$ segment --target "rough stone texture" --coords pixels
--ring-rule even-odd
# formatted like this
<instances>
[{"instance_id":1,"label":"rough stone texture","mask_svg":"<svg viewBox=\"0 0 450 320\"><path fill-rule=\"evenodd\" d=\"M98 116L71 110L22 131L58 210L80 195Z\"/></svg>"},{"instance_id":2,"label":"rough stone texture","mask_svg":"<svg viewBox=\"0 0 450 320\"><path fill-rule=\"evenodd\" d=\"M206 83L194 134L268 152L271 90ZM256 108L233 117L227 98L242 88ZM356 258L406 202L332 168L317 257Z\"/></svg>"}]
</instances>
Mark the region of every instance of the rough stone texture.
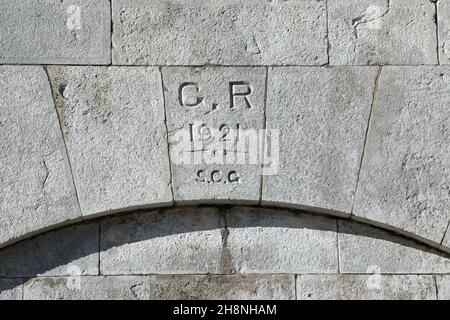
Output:
<instances>
[{"instance_id":1,"label":"rough stone texture","mask_svg":"<svg viewBox=\"0 0 450 320\"><path fill-rule=\"evenodd\" d=\"M442 275L444 276L436 276L436 283L438 295L438 299L441 300L450 300L450 276L446 275Z\"/></svg>"},{"instance_id":2,"label":"rough stone texture","mask_svg":"<svg viewBox=\"0 0 450 320\"><path fill-rule=\"evenodd\" d=\"M53 90L73 170L83 216L122 209L154 205L166 205L172 203L166 129L164 123L164 111L160 73L154 68L88 67L53 67L48 70L52 80Z\"/></svg>"},{"instance_id":3,"label":"rough stone texture","mask_svg":"<svg viewBox=\"0 0 450 320\"><path fill-rule=\"evenodd\" d=\"M439 36L439 56L441 64L450 64L450 0L438 0L437 3L437 13Z\"/></svg>"},{"instance_id":4,"label":"rough stone texture","mask_svg":"<svg viewBox=\"0 0 450 320\"><path fill-rule=\"evenodd\" d=\"M176 202L229 202L233 200L257 203L260 198L260 169L258 161L251 162L250 157L247 161L239 162L240 152L250 152L253 156L252 149L240 150L236 134L238 125L241 133L248 129L253 129L255 134L259 134L259 129L263 128L266 72L265 68L179 68L163 68L163 74L167 115L167 124L169 133L174 193ZM249 96L237 96L231 97L231 93L240 94L248 94L251 89ZM247 84L232 85L241 81ZM194 143L191 143L190 126ZM256 149L257 157L261 150ZM252 146L260 144L257 140ZM209 135L206 130L212 130ZM202 99L198 105L198 99Z\"/></svg>"},{"instance_id":5,"label":"rough stone texture","mask_svg":"<svg viewBox=\"0 0 450 320\"><path fill-rule=\"evenodd\" d=\"M450 299L450 0L6 0L0 0L0 299L114 299Z\"/></svg>"},{"instance_id":6,"label":"rough stone texture","mask_svg":"<svg viewBox=\"0 0 450 320\"><path fill-rule=\"evenodd\" d=\"M0 246L12 240L44 228L56 225L80 216L79 208L77 203L57 116L53 103L49 84L44 69L37 67L21 67L1 66L0 71L0 146L1 153L0 162Z\"/></svg>"},{"instance_id":7,"label":"rough stone texture","mask_svg":"<svg viewBox=\"0 0 450 320\"><path fill-rule=\"evenodd\" d=\"M252 299L265 300L286 300L295 298L295 275L276 275L216 276L212 275L202 276L176 276L157 277L151 285L158 284L153 289L152 299L176 299L185 300L189 299L202 300L216 300L220 299L231 300L248 300Z\"/></svg>"},{"instance_id":8,"label":"rough stone texture","mask_svg":"<svg viewBox=\"0 0 450 320\"><path fill-rule=\"evenodd\" d=\"M410 274L447 273L450 271L450 255L444 253L436 250L433 250L426 246L418 243L369 226L345 221L339 221L339 251L340 271L343 273L374 273L376 270L378 273L399 274L406 273Z\"/></svg>"},{"instance_id":9,"label":"rough stone texture","mask_svg":"<svg viewBox=\"0 0 450 320\"><path fill-rule=\"evenodd\" d=\"M21 300L22 298L22 279L9 279L5 278L5 279L0 278L0 300Z\"/></svg>"},{"instance_id":10,"label":"rough stone texture","mask_svg":"<svg viewBox=\"0 0 450 320\"><path fill-rule=\"evenodd\" d=\"M0 251L0 276L17 277L32 277L42 275L49 276L78 274L89 275L94 275L98 274L99 246L99 241L98 224L81 225L52 232L25 241L6 248Z\"/></svg>"},{"instance_id":11,"label":"rough stone texture","mask_svg":"<svg viewBox=\"0 0 450 320\"><path fill-rule=\"evenodd\" d=\"M184 300L193 299L293 299L295 294L295 284L293 275L284 275L280 276L158 276L124 276L80 277L80 288L73 287L73 278L36 278L25 283L24 294L24 299L41 299L48 300L65 299L110 300L125 299L129 300L164 299L180 299Z\"/></svg>"},{"instance_id":12,"label":"rough stone texture","mask_svg":"<svg viewBox=\"0 0 450 320\"><path fill-rule=\"evenodd\" d=\"M355 215L394 227L417 236L439 243L443 237L450 217L450 129L450 114L448 110L450 75L450 67L385 67L381 73L369 129L368 136L354 208Z\"/></svg>"},{"instance_id":13,"label":"rough stone texture","mask_svg":"<svg viewBox=\"0 0 450 320\"><path fill-rule=\"evenodd\" d=\"M226 257L222 247L221 226L221 218L216 209L178 209L168 212L159 212L151 214L140 214L104 221L101 225L101 274L111 274L180 273L194 274L199 273L220 273Z\"/></svg>"},{"instance_id":14,"label":"rough stone texture","mask_svg":"<svg viewBox=\"0 0 450 320\"><path fill-rule=\"evenodd\" d=\"M298 300L393 300L436 300L435 282L433 276L403 275L396 276L375 274L370 276L366 275L308 275L298 276L297 281L297 290Z\"/></svg>"},{"instance_id":15,"label":"rough stone texture","mask_svg":"<svg viewBox=\"0 0 450 320\"><path fill-rule=\"evenodd\" d=\"M226 240L226 246L232 262L233 269L241 273L335 273L338 269L337 244L336 230L337 224L335 220L309 215L298 215L285 211L275 211L267 209L236 208L229 211L226 217L228 234Z\"/></svg>"},{"instance_id":16,"label":"rough stone texture","mask_svg":"<svg viewBox=\"0 0 450 320\"><path fill-rule=\"evenodd\" d=\"M432 1L426 0L328 0L329 13L330 65L337 65L356 64L360 65L387 64L421 65L426 64L437 64L437 44L435 14L435 7Z\"/></svg>"},{"instance_id":17,"label":"rough stone texture","mask_svg":"<svg viewBox=\"0 0 450 320\"><path fill-rule=\"evenodd\" d=\"M267 128L280 130L280 165L278 174L264 177L262 203L295 206L349 214L351 210L363 148L377 72L377 68L365 67L338 67L336 68L277 68L269 70L267 113Z\"/></svg>"},{"instance_id":18,"label":"rough stone texture","mask_svg":"<svg viewBox=\"0 0 450 320\"><path fill-rule=\"evenodd\" d=\"M211 64L234 65L284 65L288 64L307 65L321 65L327 63L327 26L325 1L307 0L295 1L249 0L244 2L236 0L199 0L177 1L170 0L156 1L138 0L134 1L122 0L113 0L113 63L131 65L147 64L154 65L196 65Z\"/></svg>"},{"instance_id":19,"label":"rough stone texture","mask_svg":"<svg viewBox=\"0 0 450 320\"><path fill-rule=\"evenodd\" d=\"M110 46L110 6L108 0L70 0L66 1L54 0L0 0L0 63L13 64L109 64L111 59Z\"/></svg>"}]
</instances>

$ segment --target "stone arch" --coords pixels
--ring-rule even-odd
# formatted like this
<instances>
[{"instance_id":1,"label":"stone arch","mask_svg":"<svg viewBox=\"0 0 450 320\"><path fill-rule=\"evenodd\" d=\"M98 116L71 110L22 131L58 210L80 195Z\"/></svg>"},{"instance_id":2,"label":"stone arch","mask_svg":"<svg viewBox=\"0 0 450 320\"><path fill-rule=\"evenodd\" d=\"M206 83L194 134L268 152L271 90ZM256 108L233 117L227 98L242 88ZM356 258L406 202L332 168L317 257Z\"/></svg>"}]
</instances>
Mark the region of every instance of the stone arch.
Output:
<instances>
[{"instance_id":1,"label":"stone arch","mask_svg":"<svg viewBox=\"0 0 450 320\"><path fill-rule=\"evenodd\" d=\"M169 218L187 205L206 206L254 206L245 217L250 220L256 207L268 214L304 210L336 223L336 239L347 239L341 231L356 226L350 234L382 229L402 235L418 246L413 253L402 252L394 257L410 257L416 266L411 273L422 273L421 265L438 287L443 279L429 275L445 270L423 264L421 253L434 248L435 256L450 251L450 114L448 110L450 77L449 32L449 0L386 1L377 5L367 0L240 1L230 0L153 1L99 0L18 0L2 2L0 49L0 246L5 251L33 242L30 238L61 228L100 224L95 218L108 219L137 210L163 210ZM237 267L235 254L223 250L219 260L222 271L251 269L252 257ZM279 236L297 235L296 219L284 218L293 225L280 226L276 219L261 228L289 230ZM216 155L242 155L256 161L217 163L210 160ZM296 263L291 266L299 287L307 277ZM238 143L257 133L250 150L238 150ZM227 224L220 227L222 248L230 241ZM225 142L231 135L234 146L210 147L213 141ZM418 282L403 274L403 280L414 287ZM179 143L178 137L188 137L188 147ZM343 255L341 271L348 267ZM392 270L390 263L380 269ZM195 229L180 234L196 234ZM199 155L203 161L191 160Z\"/></svg>"},{"instance_id":2,"label":"stone arch","mask_svg":"<svg viewBox=\"0 0 450 320\"><path fill-rule=\"evenodd\" d=\"M241 206L201 206L143 210L78 223L42 234L0 250L0 298L49 299L121 299L208 298L311 299L388 298L437 299L437 287L441 298L446 298L450 258L448 254L394 233L345 219L317 215L295 210Z\"/></svg>"},{"instance_id":3,"label":"stone arch","mask_svg":"<svg viewBox=\"0 0 450 320\"><path fill-rule=\"evenodd\" d=\"M188 204L257 204L296 208L362 221L401 233L447 251L448 204L448 133L445 129L448 121L440 110L444 104L432 97L443 91L445 78L434 87L423 90L407 87L407 83L421 83L421 79L438 74L445 75L448 70L443 68L382 67L345 67L239 68L225 67L185 68L60 66L1 66L0 76L5 82L1 93L2 133L1 145L3 166L1 173L1 202L0 247L65 224L130 210ZM262 175L261 165L220 166L178 165L170 137L181 127L185 128L189 117L205 119L212 110L198 110L191 114L178 112L178 85L187 79L193 79L203 86L211 101L229 99L229 80L242 78L252 85L251 111L239 111L243 118L248 117L250 127L263 128L263 113L266 119L266 127L280 129L280 161L277 175ZM413 121L414 112L422 113L420 106L423 99L434 106L426 117L434 122L433 128L444 128L440 135L434 130L408 131L409 136L402 136L405 127L394 121L390 110L391 102L406 96L412 102L407 106L418 108L401 113L404 122ZM322 92L326 98L317 105L318 114L305 110L298 112L297 102L302 87L312 84L313 97ZM221 179L200 179L194 174L201 171L226 173L237 168L242 178L241 183L233 184ZM397 152L398 146L393 136L402 137L406 151ZM283 79L291 79L296 87L286 87ZM222 114L214 121L230 119L228 114ZM315 131L317 121L322 124L319 132ZM332 109L337 101L340 109L336 112ZM298 121L303 121L301 127L294 127ZM348 85L336 87L336 83L344 83ZM418 152L407 151L418 147ZM371 104L375 104L371 117Z\"/></svg>"}]
</instances>

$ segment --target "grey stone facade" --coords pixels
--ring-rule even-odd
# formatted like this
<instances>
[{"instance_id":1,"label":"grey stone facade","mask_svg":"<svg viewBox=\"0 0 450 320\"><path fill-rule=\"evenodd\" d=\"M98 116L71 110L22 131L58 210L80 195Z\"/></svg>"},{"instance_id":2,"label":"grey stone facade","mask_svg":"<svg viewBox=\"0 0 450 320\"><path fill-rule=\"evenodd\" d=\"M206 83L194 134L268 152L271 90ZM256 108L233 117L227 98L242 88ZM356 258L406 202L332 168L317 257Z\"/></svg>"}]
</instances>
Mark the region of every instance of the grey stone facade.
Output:
<instances>
[{"instance_id":1,"label":"grey stone facade","mask_svg":"<svg viewBox=\"0 0 450 320\"><path fill-rule=\"evenodd\" d=\"M449 299L450 207L450 0L188 0L184 1L118 0L0 0L0 299L204 299Z\"/></svg>"}]
</instances>

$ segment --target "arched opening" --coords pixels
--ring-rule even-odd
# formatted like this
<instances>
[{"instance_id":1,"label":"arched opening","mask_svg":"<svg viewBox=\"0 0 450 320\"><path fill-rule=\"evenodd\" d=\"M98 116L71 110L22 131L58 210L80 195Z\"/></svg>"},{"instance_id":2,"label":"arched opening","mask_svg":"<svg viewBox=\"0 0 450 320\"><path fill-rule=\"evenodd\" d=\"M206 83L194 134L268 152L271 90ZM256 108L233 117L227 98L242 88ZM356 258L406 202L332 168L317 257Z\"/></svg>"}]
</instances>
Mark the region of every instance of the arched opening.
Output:
<instances>
[{"instance_id":1,"label":"arched opening","mask_svg":"<svg viewBox=\"0 0 450 320\"><path fill-rule=\"evenodd\" d=\"M136 211L75 224L51 231L0 250L0 298L5 299L195 299L320 299L383 298L436 299L438 286L445 287L450 266L450 260L447 254L411 239L371 226L343 219L311 214L296 210L243 206L200 206Z\"/></svg>"}]
</instances>

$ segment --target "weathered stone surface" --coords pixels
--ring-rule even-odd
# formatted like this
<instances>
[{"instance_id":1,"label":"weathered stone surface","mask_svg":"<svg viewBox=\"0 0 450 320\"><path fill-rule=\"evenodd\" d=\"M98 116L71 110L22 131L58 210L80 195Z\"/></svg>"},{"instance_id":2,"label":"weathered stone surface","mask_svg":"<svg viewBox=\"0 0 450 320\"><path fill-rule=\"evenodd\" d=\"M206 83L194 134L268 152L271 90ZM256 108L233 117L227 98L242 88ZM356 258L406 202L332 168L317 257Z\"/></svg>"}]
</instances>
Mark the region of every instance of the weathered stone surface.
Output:
<instances>
[{"instance_id":1,"label":"weathered stone surface","mask_svg":"<svg viewBox=\"0 0 450 320\"><path fill-rule=\"evenodd\" d=\"M439 56L441 64L450 64L450 0L438 0L437 3L437 13L439 36Z\"/></svg>"},{"instance_id":2,"label":"weathered stone surface","mask_svg":"<svg viewBox=\"0 0 450 320\"><path fill-rule=\"evenodd\" d=\"M151 299L176 299L185 300L189 299L200 300L247 300L252 299L275 300L283 299L284 300L295 298L295 275L249 275L243 276L239 275L233 276L217 276L213 275L201 276L192 276L176 275L174 276L159 276L156 278L152 278L153 282L151 284L152 290Z\"/></svg>"},{"instance_id":3,"label":"weathered stone surface","mask_svg":"<svg viewBox=\"0 0 450 320\"><path fill-rule=\"evenodd\" d=\"M49 84L44 69L37 67L23 67L1 66L0 71L0 206L0 246L15 239L44 228L65 222L80 216L79 208L77 203L57 116L53 103Z\"/></svg>"},{"instance_id":4,"label":"weathered stone surface","mask_svg":"<svg viewBox=\"0 0 450 320\"><path fill-rule=\"evenodd\" d=\"M62 123L69 155L71 161L83 216L121 209L155 205L169 205L172 200L166 129L164 123L164 111L160 73L154 68L88 67L53 67L48 70L52 80L53 91Z\"/></svg>"},{"instance_id":5,"label":"weathered stone surface","mask_svg":"<svg viewBox=\"0 0 450 320\"><path fill-rule=\"evenodd\" d=\"M93 224L80 225L48 233L8 247L0 251L0 276L17 277L31 277L41 275L47 276L81 274L86 275L98 275L99 245L98 223Z\"/></svg>"},{"instance_id":6,"label":"weathered stone surface","mask_svg":"<svg viewBox=\"0 0 450 320\"><path fill-rule=\"evenodd\" d=\"M426 0L328 0L329 14L330 63L337 65L356 64L361 65L372 64L404 64L408 65L437 64L437 45L435 17L435 7L432 1Z\"/></svg>"},{"instance_id":7,"label":"weathered stone surface","mask_svg":"<svg viewBox=\"0 0 450 320\"><path fill-rule=\"evenodd\" d=\"M450 300L450 276L446 275L442 275L444 276L436 276L436 283L438 295L437 295L439 300Z\"/></svg>"},{"instance_id":8,"label":"weathered stone surface","mask_svg":"<svg viewBox=\"0 0 450 320\"><path fill-rule=\"evenodd\" d=\"M226 238L226 248L229 253L232 267L239 273L337 273L338 265L336 228L337 224L335 220L304 214L298 215L285 211L274 211L269 209L233 208L226 217L228 234Z\"/></svg>"},{"instance_id":9,"label":"weathered stone surface","mask_svg":"<svg viewBox=\"0 0 450 320\"><path fill-rule=\"evenodd\" d=\"M447 227L446 233L442 242L441 247L442 248L446 250L447 252L449 247L450 249L450 233Z\"/></svg>"},{"instance_id":10,"label":"weathered stone surface","mask_svg":"<svg viewBox=\"0 0 450 320\"><path fill-rule=\"evenodd\" d=\"M339 241L340 271L343 273L375 273L373 272L392 274L411 274L448 273L450 270L450 255L441 252L415 242L369 226L345 221L339 221Z\"/></svg>"},{"instance_id":11,"label":"weathered stone surface","mask_svg":"<svg viewBox=\"0 0 450 320\"><path fill-rule=\"evenodd\" d=\"M406 275L303 275L297 277L297 300L397 300L436 300L435 282L432 276Z\"/></svg>"},{"instance_id":12,"label":"weathered stone surface","mask_svg":"<svg viewBox=\"0 0 450 320\"><path fill-rule=\"evenodd\" d=\"M385 67L381 73L374 105L355 203L354 214L360 217L372 220L385 225L392 226L416 236L439 243L443 237L450 217L450 129L450 116L448 105L450 98L450 67Z\"/></svg>"},{"instance_id":13,"label":"weathered stone surface","mask_svg":"<svg viewBox=\"0 0 450 320\"><path fill-rule=\"evenodd\" d=\"M104 221L101 225L101 274L110 274L185 273L189 274L206 273L221 273L224 256L222 245L221 229L221 218L216 209L187 209L180 208L172 211L132 215Z\"/></svg>"},{"instance_id":14,"label":"weathered stone surface","mask_svg":"<svg viewBox=\"0 0 450 320\"><path fill-rule=\"evenodd\" d=\"M10 279L4 278L6 279L0 279L0 300L21 300L22 298L22 279Z\"/></svg>"},{"instance_id":15,"label":"weathered stone surface","mask_svg":"<svg viewBox=\"0 0 450 320\"><path fill-rule=\"evenodd\" d=\"M293 299L295 294L295 286L294 275L269 276L204 276L175 275L171 276L116 276L80 277L79 290L76 285L76 279L68 277L46 278L35 278L25 283L24 290L24 299L41 299L48 300L65 299L110 300L125 299L129 300L164 299L180 299L184 300L191 299Z\"/></svg>"},{"instance_id":16,"label":"weathered stone surface","mask_svg":"<svg viewBox=\"0 0 450 320\"><path fill-rule=\"evenodd\" d=\"M109 64L111 59L110 46L110 5L108 0L72 0L68 1L52 0L0 0L0 63L13 64Z\"/></svg>"},{"instance_id":17,"label":"weathered stone surface","mask_svg":"<svg viewBox=\"0 0 450 320\"><path fill-rule=\"evenodd\" d=\"M351 211L372 99L377 69L369 67L336 67L334 68L277 68L269 70L267 113L267 129L280 129L280 159L278 174L264 176L262 203L280 204L330 211L340 214L349 214Z\"/></svg>"},{"instance_id":18,"label":"weathered stone surface","mask_svg":"<svg viewBox=\"0 0 450 320\"><path fill-rule=\"evenodd\" d=\"M154 65L195 65L212 64L235 65L284 65L288 64L307 65L320 65L328 63L326 33L327 28L325 2L313 0L293 1L250 0L244 2L235 0L199 0L177 1L172 0L154 1L138 0L134 1L122 0L113 0L113 63L131 65L147 64Z\"/></svg>"},{"instance_id":19,"label":"weathered stone surface","mask_svg":"<svg viewBox=\"0 0 450 320\"><path fill-rule=\"evenodd\" d=\"M90 276L83 276L81 277L48 277L31 279L24 284L24 299L27 300L145 300L149 299L150 294L149 287L149 276L120 276L116 277Z\"/></svg>"},{"instance_id":20,"label":"weathered stone surface","mask_svg":"<svg viewBox=\"0 0 450 320\"><path fill-rule=\"evenodd\" d=\"M183 203L196 201L227 202L234 200L257 203L260 197L260 168L258 160L261 153L258 140L250 144L257 149L241 148L245 131L250 129L257 136L264 125L264 107L266 72L265 68L190 68L163 68L163 74L167 115L167 124L169 133L171 164L175 201ZM251 154L247 159L245 152ZM256 161L251 160L256 156Z\"/></svg>"}]
</instances>

